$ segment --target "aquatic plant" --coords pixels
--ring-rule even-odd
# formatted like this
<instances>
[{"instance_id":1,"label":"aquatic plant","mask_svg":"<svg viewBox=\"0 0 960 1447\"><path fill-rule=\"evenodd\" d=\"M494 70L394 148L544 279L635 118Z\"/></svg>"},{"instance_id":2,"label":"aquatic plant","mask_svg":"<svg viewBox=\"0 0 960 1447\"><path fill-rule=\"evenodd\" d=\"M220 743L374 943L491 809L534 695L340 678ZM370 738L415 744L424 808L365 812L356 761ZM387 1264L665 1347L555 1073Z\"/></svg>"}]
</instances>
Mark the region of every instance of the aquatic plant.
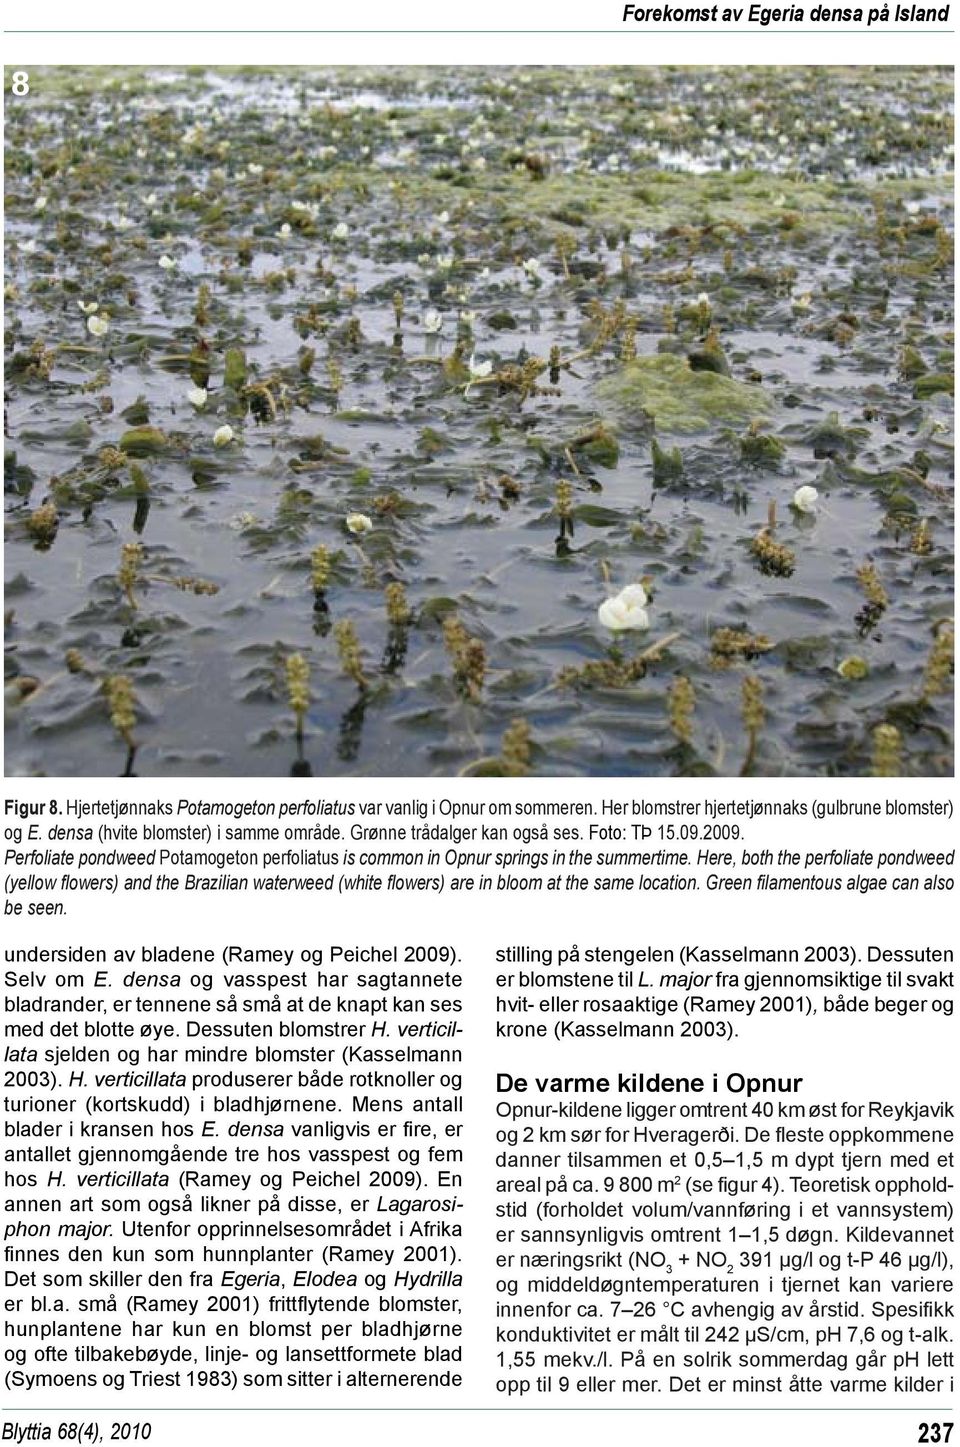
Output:
<instances>
[{"instance_id":1,"label":"aquatic plant","mask_svg":"<svg viewBox=\"0 0 960 1447\"><path fill-rule=\"evenodd\" d=\"M400 628L406 627L412 620L412 611L403 584L398 581L389 582L384 591L387 616L391 627Z\"/></svg>"},{"instance_id":2,"label":"aquatic plant","mask_svg":"<svg viewBox=\"0 0 960 1447\"><path fill-rule=\"evenodd\" d=\"M753 423L739 439L740 452L743 460L755 466L774 468L780 464L786 453L785 443L779 438L763 431L760 423Z\"/></svg>"},{"instance_id":3,"label":"aquatic plant","mask_svg":"<svg viewBox=\"0 0 960 1447\"><path fill-rule=\"evenodd\" d=\"M692 745L694 713L696 701L696 692L689 678L684 675L678 675L671 684L668 695L668 711L670 728L677 740L688 747Z\"/></svg>"},{"instance_id":4,"label":"aquatic plant","mask_svg":"<svg viewBox=\"0 0 960 1447\"><path fill-rule=\"evenodd\" d=\"M322 595L325 591L329 584L331 573L331 562L328 548L322 544L318 544L310 554L311 578L311 585L315 595Z\"/></svg>"},{"instance_id":5,"label":"aquatic plant","mask_svg":"<svg viewBox=\"0 0 960 1447\"><path fill-rule=\"evenodd\" d=\"M731 369L715 329L711 328L700 345L690 350L686 356L692 371L704 371L727 377L731 376Z\"/></svg>"},{"instance_id":6,"label":"aquatic plant","mask_svg":"<svg viewBox=\"0 0 960 1447\"><path fill-rule=\"evenodd\" d=\"M929 704L938 695L946 693L951 689L954 670L954 626L952 621L944 620L937 625L934 634L934 638L924 670L921 697L922 703Z\"/></svg>"},{"instance_id":7,"label":"aquatic plant","mask_svg":"<svg viewBox=\"0 0 960 1447\"><path fill-rule=\"evenodd\" d=\"M40 547L49 547L55 538L59 523L59 513L55 503L49 499L30 513L26 521L26 529Z\"/></svg>"},{"instance_id":8,"label":"aquatic plant","mask_svg":"<svg viewBox=\"0 0 960 1447\"><path fill-rule=\"evenodd\" d=\"M352 681L362 693L368 688L368 682L364 669L363 656L354 624L349 620L343 619L336 623L333 629L341 670Z\"/></svg>"},{"instance_id":9,"label":"aquatic plant","mask_svg":"<svg viewBox=\"0 0 960 1447\"><path fill-rule=\"evenodd\" d=\"M755 674L747 674L743 679L741 687L741 717L748 740L747 751L740 772L743 777L752 771L760 738L766 719L763 684Z\"/></svg>"},{"instance_id":10,"label":"aquatic plant","mask_svg":"<svg viewBox=\"0 0 960 1447\"><path fill-rule=\"evenodd\" d=\"M855 455L868 435L862 427L846 427L841 424L838 412L833 411L821 422L817 424L807 432L805 440L812 450L814 457L818 459L851 457Z\"/></svg>"},{"instance_id":11,"label":"aquatic plant","mask_svg":"<svg viewBox=\"0 0 960 1447\"><path fill-rule=\"evenodd\" d=\"M248 384L243 388L242 396L248 407L251 415L258 426L275 421L281 406L277 399L274 388L266 381Z\"/></svg>"},{"instance_id":12,"label":"aquatic plant","mask_svg":"<svg viewBox=\"0 0 960 1447\"><path fill-rule=\"evenodd\" d=\"M297 736L302 736L306 717L310 704L310 670L309 665L301 653L293 653L287 656L284 667L288 702L294 717Z\"/></svg>"},{"instance_id":13,"label":"aquatic plant","mask_svg":"<svg viewBox=\"0 0 960 1447\"><path fill-rule=\"evenodd\" d=\"M328 355L327 362L327 372L330 389L333 395L335 407L339 407L339 400L344 384L344 378L342 369L336 357Z\"/></svg>"},{"instance_id":14,"label":"aquatic plant","mask_svg":"<svg viewBox=\"0 0 960 1447\"><path fill-rule=\"evenodd\" d=\"M190 575L176 575L167 577L162 575L151 575L151 581L167 583L183 592L188 592L198 596L215 596L220 590L220 585L214 581Z\"/></svg>"},{"instance_id":15,"label":"aquatic plant","mask_svg":"<svg viewBox=\"0 0 960 1447\"><path fill-rule=\"evenodd\" d=\"M736 661L749 660L771 650L774 645L766 635L752 633L748 630L720 627L712 633L710 641L711 661L714 667L723 668Z\"/></svg>"},{"instance_id":16,"label":"aquatic plant","mask_svg":"<svg viewBox=\"0 0 960 1447\"><path fill-rule=\"evenodd\" d=\"M663 655L680 636L679 632L673 632L661 638L631 658L625 658L618 652L613 652L604 659L591 660L580 666L568 666L561 669L555 678L556 685L561 688L581 688L604 687L617 689L630 687L646 676L649 666L661 659Z\"/></svg>"},{"instance_id":17,"label":"aquatic plant","mask_svg":"<svg viewBox=\"0 0 960 1447\"><path fill-rule=\"evenodd\" d=\"M871 774L875 777L895 777L902 774L902 748L903 742L901 733L894 725L882 724L875 727L872 732Z\"/></svg>"},{"instance_id":18,"label":"aquatic plant","mask_svg":"<svg viewBox=\"0 0 960 1447\"><path fill-rule=\"evenodd\" d=\"M453 668L454 680L459 691L466 697L477 701L482 691L487 669L486 649L482 641L470 635L459 618L450 615L443 623L443 640Z\"/></svg>"},{"instance_id":19,"label":"aquatic plant","mask_svg":"<svg viewBox=\"0 0 960 1447\"><path fill-rule=\"evenodd\" d=\"M796 555L790 547L778 541L775 536L776 520L775 508L771 505L767 524L756 533L750 543L750 551L762 572L781 577L788 577L792 575L796 562Z\"/></svg>"},{"instance_id":20,"label":"aquatic plant","mask_svg":"<svg viewBox=\"0 0 960 1447\"><path fill-rule=\"evenodd\" d=\"M513 721L504 733L501 745L501 757L504 775L519 776L529 772L531 757L531 731L529 721L520 718Z\"/></svg>"},{"instance_id":21,"label":"aquatic plant","mask_svg":"<svg viewBox=\"0 0 960 1447\"><path fill-rule=\"evenodd\" d=\"M856 569L856 579L865 596L866 602L857 614L857 622L862 635L874 627L889 605L889 598L874 564L869 560Z\"/></svg>"},{"instance_id":22,"label":"aquatic plant","mask_svg":"<svg viewBox=\"0 0 960 1447\"><path fill-rule=\"evenodd\" d=\"M560 522L560 534L561 538L573 535L573 485L567 480L559 480L556 485L554 510Z\"/></svg>"},{"instance_id":23,"label":"aquatic plant","mask_svg":"<svg viewBox=\"0 0 960 1447\"><path fill-rule=\"evenodd\" d=\"M142 458L160 455L168 449L169 439L161 429L151 426L141 425L124 432L119 441L119 452L128 457Z\"/></svg>"},{"instance_id":24,"label":"aquatic plant","mask_svg":"<svg viewBox=\"0 0 960 1447\"><path fill-rule=\"evenodd\" d=\"M654 483L661 484L681 478L683 474L683 460L680 448L676 446L669 450L662 448L657 439L653 438L651 444Z\"/></svg>"},{"instance_id":25,"label":"aquatic plant","mask_svg":"<svg viewBox=\"0 0 960 1447\"><path fill-rule=\"evenodd\" d=\"M242 392L247 383L248 377L248 367L245 351L240 348L228 348L224 357L224 384L238 394Z\"/></svg>"},{"instance_id":26,"label":"aquatic plant","mask_svg":"<svg viewBox=\"0 0 960 1447\"><path fill-rule=\"evenodd\" d=\"M123 543L121 550L121 559L117 575L117 581L130 607L135 610L139 607L135 594L135 591L140 581L143 558L143 545L137 542Z\"/></svg>"},{"instance_id":27,"label":"aquatic plant","mask_svg":"<svg viewBox=\"0 0 960 1447\"><path fill-rule=\"evenodd\" d=\"M128 676L121 674L110 674L103 679L102 688L106 701L111 725L130 751L134 750L136 746L133 734L136 722L136 698L131 681Z\"/></svg>"},{"instance_id":28,"label":"aquatic plant","mask_svg":"<svg viewBox=\"0 0 960 1447\"><path fill-rule=\"evenodd\" d=\"M304 587L310 586L314 639L351 620L367 688L346 690L335 638L312 659L318 771L504 773L503 729L513 716L529 723L543 772L738 770L744 751L722 747L751 661L773 701L750 771L842 776L869 771L873 723L900 728L904 772L943 774L951 768L952 704L941 625L951 606L953 316L950 74L942 67L751 70L745 110L738 71L649 67L632 104L627 70L579 68L324 68L223 74L177 69L104 86L98 71L38 72L29 108L8 108L6 226L8 576L16 609L7 640L11 700L7 759L20 773L111 771L109 736L69 695L120 670L151 704L156 742L141 768L262 773L290 765L274 720L278 637L301 638ZM689 642L660 681L674 646L598 622L597 563L618 579L637 579ZM856 564L870 556L887 602L881 638L876 600L857 596L867 676L854 676L849 598ZM438 658L440 629L451 616L475 634L473 682ZM680 676L696 691L693 734L718 746L695 756L670 725L671 708L685 706ZM125 539L144 548L128 594L101 561ZM755 522L760 469L774 476L783 521ZM133 155L149 90L147 156ZM786 143L752 122L775 113ZM812 487L820 494L817 527L803 509ZM77 648L85 663L79 681L63 662Z\"/></svg>"},{"instance_id":29,"label":"aquatic plant","mask_svg":"<svg viewBox=\"0 0 960 1447\"><path fill-rule=\"evenodd\" d=\"M858 655L851 655L841 660L836 671L843 680L854 682L861 681L869 675L869 665L863 657Z\"/></svg>"},{"instance_id":30,"label":"aquatic plant","mask_svg":"<svg viewBox=\"0 0 960 1447\"><path fill-rule=\"evenodd\" d=\"M769 412L771 404L761 388L711 371L695 371L685 358L667 354L641 358L623 367L618 374L605 379L598 385L597 392L624 416L645 413L654 419L659 433L692 433L704 431L722 422L750 421Z\"/></svg>"},{"instance_id":31,"label":"aquatic plant","mask_svg":"<svg viewBox=\"0 0 960 1447\"><path fill-rule=\"evenodd\" d=\"M518 717L509 725L503 734L499 754L474 760L460 771L463 777L519 777L527 775L531 771L532 748L531 728L527 720Z\"/></svg>"}]
</instances>

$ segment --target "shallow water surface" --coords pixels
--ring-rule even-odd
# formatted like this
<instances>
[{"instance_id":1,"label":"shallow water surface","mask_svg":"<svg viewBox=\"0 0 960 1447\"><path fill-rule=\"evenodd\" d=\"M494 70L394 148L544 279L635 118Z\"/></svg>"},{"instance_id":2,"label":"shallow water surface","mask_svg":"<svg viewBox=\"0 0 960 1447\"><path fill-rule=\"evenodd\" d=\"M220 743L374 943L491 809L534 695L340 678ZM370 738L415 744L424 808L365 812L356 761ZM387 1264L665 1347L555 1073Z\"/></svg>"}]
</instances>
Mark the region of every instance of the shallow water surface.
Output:
<instances>
[{"instance_id":1,"label":"shallow water surface","mask_svg":"<svg viewBox=\"0 0 960 1447\"><path fill-rule=\"evenodd\" d=\"M37 72L7 121L6 771L41 775L576 774L932 775L952 772L952 111L947 69L482 69L455 70ZM604 599L641 580L648 598L641 631L610 632L597 616ZM817 489L813 512L792 506L798 487Z\"/></svg>"}]
</instances>

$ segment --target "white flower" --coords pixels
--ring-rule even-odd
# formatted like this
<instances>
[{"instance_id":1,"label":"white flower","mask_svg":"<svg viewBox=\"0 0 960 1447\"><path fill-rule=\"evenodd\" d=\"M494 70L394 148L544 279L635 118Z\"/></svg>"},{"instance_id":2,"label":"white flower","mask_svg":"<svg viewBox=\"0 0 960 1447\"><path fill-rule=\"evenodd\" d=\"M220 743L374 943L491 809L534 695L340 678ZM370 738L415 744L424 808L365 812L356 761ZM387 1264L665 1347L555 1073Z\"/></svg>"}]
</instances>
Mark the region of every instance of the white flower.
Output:
<instances>
[{"instance_id":1,"label":"white flower","mask_svg":"<svg viewBox=\"0 0 960 1447\"><path fill-rule=\"evenodd\" d=\"M109 325L106 319L94 314L87 317L87 328L91 335L95 337L101 337L105 335L108 330Z\"/></svg>"},{"instance_id":2,"label":"white flower","mask_svg":"<svg viewBox=\"0 0 960 1447\"><path fill-rule=\"evenodd\" d=\"M436 218L437 223L442 226L447 225L450 219L448 211L441 211Z\"/></svg>"},{"instance_id":3,"label":"white flower","mask_svg":"<svg viewBox=\"0 0 960 1447\"><path fill-rule=\"evenodd\" d=\"M206 403L208 394L206 389L202 387L195 387L189 391L187 395L190 403L198 410L204 407Z\"/></svg>"},{"instance_id":4,"label":"white flower","mask_svg":"<svg viewBox=\"0 0 960 1447\"><path fill-rule=\"evenodd\" d=\"M38 248L37 241L32 238L20 243L20 249L22 253L32 255L36 253Z\"/></svg>"},{"instance_id":5,"label":"white flower","mask_svg":"<svg viewBox=\"0 0 960 1447\"><path fill-rule=\"evenodd\" d=\"M440 313L435 309L431 308L426 311L423 318L423 328L426 333L435 335L441 332L443 324L443 319Z\"/></svg>"},{"instance_id":6,"label":"white flower","mask_svg":"<svg viewBox=\"0 0 960 1447\"><path fill-rule=\"evenodd\" d=\"M158 259L158 266L165 271L170 272L176 269L177 263L172 257L165 253Z\"/></svg>"},{"instance_id":7,"label":"white flower","mask_svg":"<svg viewBox=\"0 0 960 1447\"><path fill-rule=\"evenodd\" d=\"M910 215L917 215L920 210L920 203L916 201L907 201L905 204L905 210Z\"/></svg>"},{"instance_id":8,"label":"white flower","mask_svg":"<svg viewBox=\"0 0 960 1447\"><path fill-rule=\"evenodd\" d=\"M454 262L454 258L452 253L445 253L437 256L436 260L436 264L439 270L448 271L452 269Z\"/></svg>"},{"instance_id":9,"label":"white flower","mask_svg":"<svg viewBox=\"0 0 960 1447\"><path fill-rule=\"evenodd\" d=\"M598 611L598 619L604 627L614 632L627 631L643 631L649 627L649 619L646 609L648 600L646 591L641 583L627 585L618 595L603 602Z\"/></svg>"},{"instance_id":10,"label":"white flower","mask_svg":"<svg viewBox=\"0 0 960 1447\"><path fill-rule=\"evenodd\" d=\"M213 435L213 442L215 446L220 447L228 446L234 439L234 432L231 426L225 424L218 428Z\"/></svg>"},{"instance_id":11,"label":"white flower","mask_svg":"<svg viewBox=\"0 0 960 1447\"><path fill-rule=\"evenodd\" d=\"M33 209L38 212L41 212L45 210L48 204L48 197L45 195L38 195L35 199Z\"/></svg>"},{"instance_id":12,"label":"white flower","mask_svg":"<svg viewBox=\"0 0 960 1447\"><path fill-rule=\"evenodd\" d=\"M284 222L281 226L278 234L283 238L287 238L291 235L292 229L290 222Z\"/></svg>"},{"instance_id":13,"label":"white flower","mask_svg":"<svg viewBox=\"0 0 960 1447\"><path fill-rule=\"evenodd\" d=\"M816 512L819 496L818 489L810 485L800 486L795 492L792 501L792 506L797 510L804 513L811 514Z\"/></svg>"},{"instance_id":14,"label":"white flower","mask_svg":"<svg viewBox=\"0 0 960 1447\"><path fill-rule=\"evenodd\" d=\"M473 383L490 376L494 367L491 361L478 362L474 352L468 360L468 368L470 380L464 391L464 397L469 396Z\"/></svg>"},{"instance_id":15,"label":"white flower","mask_svg":"<svg viewBox=\"0 0 960 1447\"><path fill-rule=\"evenodd\" d=\"M126 215L121 213L117 217L113 223L116 230L121 231L125 231L130 229L136 224L131 218Z\"/></svg>"},{"instance_id":16,"label":"white flower","mask_svg":"<svg viewBox=\"0 0 960 1447\"><path fill-rule=\"evenodd\" d=\"M152 192L143 198L143 205L149 209L152 209L158 205L158 199L157 194ZM142 155L146 155L145 151Z\"/></svg>"},{"instance_id":17,"label":"white flower","mask_svg":"<svg viewBox=\"0 0 960 1447\"><path fill-rule=\"evenodd\" d=\"M251 162L247 165L247 170L250 175L256 176L262 174L264 168L262 164Z\"/></svg>"},{"instance_id":18,"label":"white flower","mask_svg":"<svg viewBox=\"0 0 960 1447\"><path fill-rule=\"evenodd\" d=\"M695 300L698 307L703 308L710 309L711 305L709 294L705 292L700 292Z\"/></svg>"},{"instance_id":19,"label":"white flower","mask_svg":"<svg viewBox=\"0 0 960 1447\"><path fill-rule=\"evenodd\" d=\"M542 274L542 265L538 258L530 258L522 262L522 267L526 275L532 279L539 279Z\"/></svg>"},{"instance_id":20,"label":"white flower","mask_svg":"<svg viewBox=\"0 0 960 1447\"><path fill-rule=\"evenodd\" d=\"M89 316L97 312L99 308L99 304L95 302L78 301L79 308L85 315Z\"/></svg>"},{"instance_id":21,"label":"white flower","mask_svg":"<svg viewBox=\"0 0 960 1447\"><path fill-rule=\"evenodd\" d=\"M355 535L361 535L373 530L373 523L369 516L362 513L351 513L346 516L345 521L345 525L348 531Z\"/></svg>"},{"instance_id":22,"label":"white flower","mask_svg":"<svg viewBox=\"0 0 960 1447\"><path fill-rule=\"evenodd\" d=\"M349 227L345 222L341 221L333 228L332 235L333 239L340 241L345 240L349 235Z\"/></svg>"}]
</instances>

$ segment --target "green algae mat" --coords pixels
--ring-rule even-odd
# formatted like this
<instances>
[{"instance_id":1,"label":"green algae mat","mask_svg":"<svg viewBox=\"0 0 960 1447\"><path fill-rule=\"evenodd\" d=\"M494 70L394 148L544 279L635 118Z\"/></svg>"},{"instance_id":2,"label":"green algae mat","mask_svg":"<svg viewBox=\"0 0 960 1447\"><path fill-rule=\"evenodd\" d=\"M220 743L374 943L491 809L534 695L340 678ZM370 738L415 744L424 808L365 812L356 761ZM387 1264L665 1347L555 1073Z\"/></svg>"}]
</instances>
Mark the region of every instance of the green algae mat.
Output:
<instances>
[{"instance_id":1,"label":"green algae mat","mask_svg":"<svg viewBox=\"0 0 960 1447\"><path fill-rule=\"evenodd\" d=\"M6 769L21 776L568 775L929 776L953 773L953 77L947 68L540 69L38 70L6 107L5 197Z\"/></svg>"}]
</instances>

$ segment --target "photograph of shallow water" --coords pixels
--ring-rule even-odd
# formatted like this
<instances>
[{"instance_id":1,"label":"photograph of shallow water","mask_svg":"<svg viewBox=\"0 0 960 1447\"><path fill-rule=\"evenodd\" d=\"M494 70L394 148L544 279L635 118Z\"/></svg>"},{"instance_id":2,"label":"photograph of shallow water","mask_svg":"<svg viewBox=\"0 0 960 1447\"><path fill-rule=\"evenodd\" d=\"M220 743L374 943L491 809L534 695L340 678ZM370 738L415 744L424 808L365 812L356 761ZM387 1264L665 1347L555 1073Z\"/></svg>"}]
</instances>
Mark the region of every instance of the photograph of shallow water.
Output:
<instances>
[{"instance_id":1,"label":"photograph of shallow water","mask_svg":"<svg viewBox=\"0 0 960 1447\"><path fill-rule=\"evenodd\" d=\"M6 773L25 775L570 775L927 776L953 773L953 166L952 71L939 68L547 68L34 70L7 96L5 179Z\"/></svg>"}]
</instances>

